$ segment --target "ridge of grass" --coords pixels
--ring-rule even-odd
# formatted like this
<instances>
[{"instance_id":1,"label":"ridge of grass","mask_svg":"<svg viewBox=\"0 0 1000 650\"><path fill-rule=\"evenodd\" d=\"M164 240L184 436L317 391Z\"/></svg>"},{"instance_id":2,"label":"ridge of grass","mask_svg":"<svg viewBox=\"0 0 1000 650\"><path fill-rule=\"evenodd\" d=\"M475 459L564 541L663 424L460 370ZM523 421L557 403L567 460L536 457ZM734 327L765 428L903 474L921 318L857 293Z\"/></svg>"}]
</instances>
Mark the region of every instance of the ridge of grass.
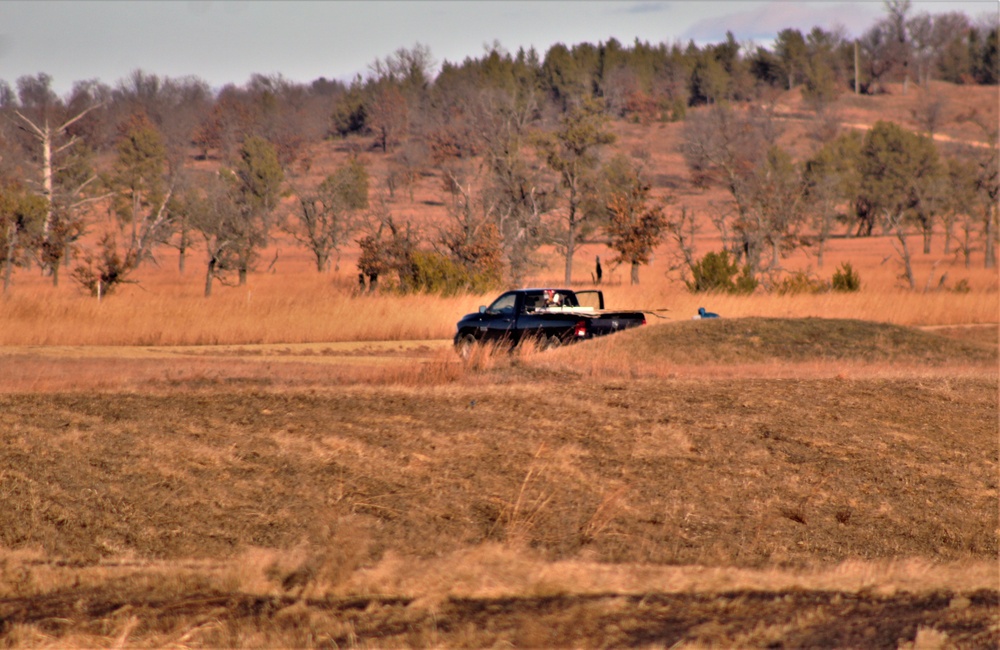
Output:
<instances>
[{"instance_id":1,"label":"ridge of grass","mask_svg":"<svg viewBox=\"0 0 1000 650\"><path fill-rule=\"evenodd\" d=\"M849 319L747 317L734 319L693 320L638 329L594 342L595 349L632 361L648 360L677 363L755 363L775 361L796 362L827 360L893 363L899 362L938 365L947 363L996 364L998 357L997 346L974 340L960 340L940 334L886 323Z\"/></svg>"}]
</instances>

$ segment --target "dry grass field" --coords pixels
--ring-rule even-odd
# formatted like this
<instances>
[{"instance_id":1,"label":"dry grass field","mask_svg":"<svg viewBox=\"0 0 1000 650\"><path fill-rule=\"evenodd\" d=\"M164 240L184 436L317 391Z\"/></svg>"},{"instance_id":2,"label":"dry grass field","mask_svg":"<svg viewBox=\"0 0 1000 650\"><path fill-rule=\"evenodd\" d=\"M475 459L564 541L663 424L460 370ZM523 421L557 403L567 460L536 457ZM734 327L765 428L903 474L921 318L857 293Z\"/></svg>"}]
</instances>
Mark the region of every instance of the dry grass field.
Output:
<instances>
[{"instance_id":1,"label":"dry grass field","mask_svg":"<svg viewBox=\"0 0 1000 650\"><path fill-rule=\"evenodd\" d=\"M437 344L254 346L114 349L6 350L0 365L24 377L44 365L45 390L4 381L0 404L0 509L0 639L13 647L318 647L485 646L996 647L998 629L997 341L967 328L944 333L850 320L745 318L658 324L552 352L481 355L464 364Z\"/></svg>"},{"instance_id":2,"label":"dry grass field","mask_svg":"<svg viewBox=\"0 0 1000 650\"><path fill-rule=\"evenodd\" d=\"M335 273L318 275L301 252L278 239L274 271L252 274L248 285L203 298L197 251L183 277L168 253L119 293L97 303L66 281L58 288L24 271L0 306L0 646L26 648L195 647L779 647L996 648L1000 642L998 371L998 279L977 260L970 270L943 253L940 236L931 255L916 255L917 277L930 291L902 290L888 239L834 240L822 270L804 253L786 264L826 278L845 260L862 274L858 294L694 296L668 273L672 252L665 246L634 288L615 270L604 288L611 307L661 309L646 327L544 353L526 348L512 355L481 351L463 363L449 347L455 320L491 296L355 296L350 249ZM623 142L650 141L667 186L700 211L712 199L687 189L675 150L676 126L620 126ZM395 207L433 227L433 179ZM840 107L847 123L871 123L872 98L843 98ZM551 254L532 284L558 283L560 261ZM878 97L882 113L909 116L903 98ZM584 282L599 246L581 251L576 275ZM315 155L314 169L346 155L332 144ZM717 321L690 320L700 305L724 315ZM967 125L953 124L949 138L975 138ZM710 251L715 241L707 223L698 250Z\"/></svg>"}]
</instances>

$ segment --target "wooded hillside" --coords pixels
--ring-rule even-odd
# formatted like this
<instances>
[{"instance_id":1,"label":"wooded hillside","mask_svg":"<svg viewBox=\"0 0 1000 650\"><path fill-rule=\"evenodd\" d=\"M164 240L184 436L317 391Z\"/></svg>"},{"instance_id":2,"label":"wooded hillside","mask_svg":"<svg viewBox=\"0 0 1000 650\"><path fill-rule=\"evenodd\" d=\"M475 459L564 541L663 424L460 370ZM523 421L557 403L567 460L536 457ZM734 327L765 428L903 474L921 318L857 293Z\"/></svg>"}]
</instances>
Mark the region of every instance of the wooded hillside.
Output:
<instances>
[{"instance_id":1,"label":"wooded hillside","mask_svg":"<svg viewBox=\"0 0 1000 650\"><path fill-rule=\"evenodd\" d=\"M213 90L198 78L170 79L139 70L112 86L96 81L78 82L67 97L57 97L46 74L0 83L0 239L5 293L18 269L38 269L59 284L61 268L93 295L108 295L166 249L177 249L182 273L194 248L205 261L205 295L217 281L245 284L248 274L266 265L265 250L278 238L302 246L322 273L349 251L366 290L481 292L522 282L540 265L539 249L554 250L564 259L564 282L570 285L581 245L604 246L605 263L627 268L633 284L657 250L677 259L670 270L693 290L779 290L806 281L782 264L794 252L808 249L822 267L824 247L833 236L891 234L906 286L918 288L911 257L943 236L945 254L991 269L996 259L998 182L997 128L997 25L977 25L961 13L917 14L908 2L889 2L885 16L856 40L822 29L781 31L772 47L741 45L733 34L715 45L601 42L508 52L496 42L479 57L437 64L428 48L418 44L375 61L349 85L320 78L308 85L256 74L246 84ZM874 107L881 119L858 125L851 116ZM711 229L717 251L694 246ZM841 268L842 282L851 285L851 268Z\"/></svg>"}]
</instances>

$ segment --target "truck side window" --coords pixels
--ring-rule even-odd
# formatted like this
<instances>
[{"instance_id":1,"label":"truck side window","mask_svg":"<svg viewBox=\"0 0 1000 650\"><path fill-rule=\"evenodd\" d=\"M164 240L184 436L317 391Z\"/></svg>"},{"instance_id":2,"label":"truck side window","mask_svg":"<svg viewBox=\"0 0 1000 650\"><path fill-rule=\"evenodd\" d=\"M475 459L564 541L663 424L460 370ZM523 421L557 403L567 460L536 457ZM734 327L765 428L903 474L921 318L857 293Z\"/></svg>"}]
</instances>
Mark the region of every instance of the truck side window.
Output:
<instances>
[{"instance_id":1,"label":"truck side window","mask_svg":"<svg viewBox=\"0 0 1000 650\"><path fill-rule=\"evenodd\" d=\"M487 312L493 314L510 315L514 314L516 299L516 294L510 293L503 295L491 304L487 310Z\"/></svg>"},{"instance_id":2,"label":"truck side window","mask_svg":"<svg viewBox=\"0 0 1000 650\"><path fill-rule=\"evenodd\" d=\"M529 295L531 294L525 296L522 309L522 313L532 313L544 308L545 306L544 296L536 295Z\"/></svg>"}]
</instances>

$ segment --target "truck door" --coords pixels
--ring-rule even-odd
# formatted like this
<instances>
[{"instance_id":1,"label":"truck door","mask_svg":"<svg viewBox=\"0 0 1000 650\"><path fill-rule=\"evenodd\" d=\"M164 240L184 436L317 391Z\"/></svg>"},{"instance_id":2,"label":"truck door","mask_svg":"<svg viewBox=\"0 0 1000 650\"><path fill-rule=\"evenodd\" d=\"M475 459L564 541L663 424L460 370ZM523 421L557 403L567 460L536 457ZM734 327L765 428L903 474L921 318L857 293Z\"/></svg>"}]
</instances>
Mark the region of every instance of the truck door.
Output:
<instances>
[{"instance_id":1,"label":"truck door","mask_svg":"<svg viewBox=\"0 0 1000 650\"><path fill-rule=\"evenodd\" d=\"M578 302L578 306L585 307L590 307L598 311L604 309L604 300L602 291L598 290L585 290L581 291L576 291L575 294Z\"/></svg>"},{"instance_id":2,"label":"truck door","mask_svg":"<svg viewBox=\"0 0 1000 650\"><path fill-rule=\"evenodd\" d=\"M484 341L494 341L509 340L512 344L517 342L516 332L517 296L516 292L508 292L498 298L484 311L489 318L484 320L486 331L483 337Z\"/></svg>"}]
</instances>

